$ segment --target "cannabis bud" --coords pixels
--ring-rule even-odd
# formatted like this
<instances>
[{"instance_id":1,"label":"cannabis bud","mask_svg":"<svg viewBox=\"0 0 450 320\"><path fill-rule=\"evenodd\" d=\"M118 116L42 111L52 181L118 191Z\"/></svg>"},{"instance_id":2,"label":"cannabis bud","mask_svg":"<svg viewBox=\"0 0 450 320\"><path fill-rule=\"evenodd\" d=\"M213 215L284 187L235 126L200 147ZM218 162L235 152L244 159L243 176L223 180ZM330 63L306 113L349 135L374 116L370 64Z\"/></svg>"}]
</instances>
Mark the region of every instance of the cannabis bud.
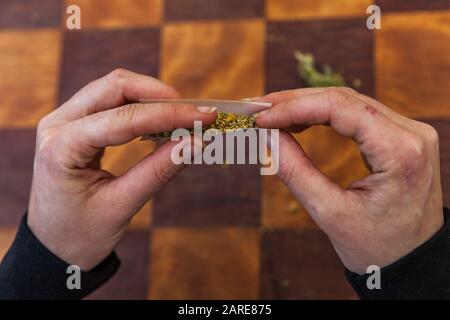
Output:
<instances>
[{"instance_id":1,"label":"cannabis bud","mask_svg":"<svg viewBox=\"0 0 450 320\"><path fill-rule=\"evenodd\" d=\"M215 130L220 133L230 131L242 129L255 128L255 119L253 116L245 115L237 115L233 113L218 112L218 115L214 123L203 128L203 133L210 129ZM143 139L157 140L171 137L173 131L166 131L168 132L163 132L144 136ZM189 129L190 133L193 134L193 129Z\"/></svg>"},{"instance_id":2,"label":"cannabis bud","mask_svg":"<svg viewBox=\"0 0 450 320\"><path fill-rule=\"evenodd\" d=\"M304 54L297 50L294 54L295 57L298 62L298 73L302 80L304 80L307 85L311 87L319 87L342 86L347 86L345 81L343 77L340 73L336 72L330 67L326 64L323 69L323 73L319 73L314 66L314 57L310 54Z\"/></svg>"}]
</instances>

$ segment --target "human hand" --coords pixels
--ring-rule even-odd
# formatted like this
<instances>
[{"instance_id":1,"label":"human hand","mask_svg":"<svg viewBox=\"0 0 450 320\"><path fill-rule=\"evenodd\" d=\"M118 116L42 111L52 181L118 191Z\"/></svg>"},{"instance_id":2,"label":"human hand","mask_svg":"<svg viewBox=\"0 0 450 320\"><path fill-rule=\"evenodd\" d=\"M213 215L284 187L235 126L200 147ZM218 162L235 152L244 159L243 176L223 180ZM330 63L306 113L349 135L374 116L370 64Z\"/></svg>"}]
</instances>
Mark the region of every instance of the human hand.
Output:
<instances>
[{"instance_id":1,"label":"human hand","mask_svg":"<svg viewBox=\"0 0 450 320\"><path fill-rule=\"evenodd\" d=\"M412 251L436 233L443 224L442 196L440 178L438 136L433 127L400 115L377 101L348 88L310 88L272 93L258 100L272 102L274 107L255 116L258 127L273 128L282 128L298 132L310 126L320 124L329 125L340 134L355 139L371 174L361 180L355 181L345 190L332 182L317 169L292 136L286 132L280 132L280 165L279 176L327 235L347 269L360 274L366 273L366 268L370 265L387 266Z\"/></svg>"},{"instance_id":2,"label":"human hand","mask_svg":"<svg viewBox=\"0 0 450 320\"><path fill-rule=\"evenodd\" d=\"M207 125L216 119L216 113L210 108L185 105L139 104L134 102L142 98L178 98L178 92L155 79L123 70L116 70L110 74L88 85L60 107L42 119L38 126L33 179L28 214L28 225L36 237L52 252L67 263L77 265L84 271L88 271L105 259L113 250L122 237L133 215L151 198L152 194L173 177L182 169L182 165L175 165L171 160L171 150L177 142L169 142L161 146L124 174L117 178L107 171L101 170L99 161L105 147L123 144L144 134L161 132L179 128L192 128L194 120L200 120Z\"/></svg>"}]
</instances>

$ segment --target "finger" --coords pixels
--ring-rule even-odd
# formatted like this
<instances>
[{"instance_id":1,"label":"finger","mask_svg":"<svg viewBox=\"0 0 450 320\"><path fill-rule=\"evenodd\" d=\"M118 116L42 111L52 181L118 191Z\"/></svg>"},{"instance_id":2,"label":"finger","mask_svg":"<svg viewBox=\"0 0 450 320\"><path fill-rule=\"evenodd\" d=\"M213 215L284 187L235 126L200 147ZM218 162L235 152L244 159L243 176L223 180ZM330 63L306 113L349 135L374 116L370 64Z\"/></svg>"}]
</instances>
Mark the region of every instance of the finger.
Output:
<instances>
[{"instance_id":1,"label":"finger","mask_svg":"<svg viewBox=\"0 0 450 320\"><path fill-rule=\"evenodd\" d=\"M335 201L343 196L344 190L334 183L315 167L313 163L307 156L301 147L293 137L288 133L284 131L280 131L279 141L280 163L278 175L283 182L290 190L293 194L302 204L309 213L313 216L325 211L322 207L329 203L339 203Z\"/></svg>"},{"instance_id":2,"label":"finger","mask_svg":"<svg viewBox=\"0 0 450 320\"><path fill-rule=\"evenodd\" d=\"M350 94L352 93L357 94L357 91L347 87L321 87L319 88L306 88L286 90L270 93L262 97L255 100L256 101L266 102L270 102L274 105L278 104L287 100L298 98L298 97L313 94L323 93L324 92L331 89L337 90L341 90L342 92L346 92Z\"/></svg>"},{"instance_id":3,"label":"finger","mask_svg":"<svg viewBox=\"0 0 450 320\"><path fill-rule=\"evenodd\" d=\"M99 79L92 82L83 88L70 99L55 111L52 117L56 120L72 121L94 113L117 107L130 102L137 102L141 99L148 98L177 98L178 94L173 88L164 84L158 80L151 77L135 73L127 70L118 69Z\"/></svg>"},{"instance_id":4,"label":"finger","mask_svg":"<svg viewBox=\"0 0 450 320\"><path fill-rule=\"evenodd\" d=\"M106 188L106 194L114 199L126 198L122 201L117 201L124 204L123 210L118 210L123 213L121 219L125 221L129 220L135 212L136 212L163 186L178 174L185 166L184 164L176 164L172 159L172 152L179 142L182 150L185 146L189 145L193 151L192 158L196 152L202 151L202 140L194 137L189 137L189 139L184 139L180 142L174 141L170 141L158 147L154 152L150 154L133 167L128 170L125 174L111 181Z\"/></svg>"},{"instance_id":5,"label":"finger","mask_svg":"<svg viewBox=\"0 0 450 320\"><path fill-rule=\"evenodd\" d=\"M131 104L114 109L100 112L70 123L67 129L68 143L81 154L89 159L98 152L98 150L107 146L113 146L123 144L143 135L153 133L163 132L179 128L192 128L195 121L201 121L202 126L207 125L213 122L217 115L215 108L201 107L196 107L189 105L159 104Z\"/></svg>"},{"instance_id":6,"label":"finger","mask_svg":"<svg viewBox=\"0 0 450 320\"><path fill-rule=\"evenodd\" d=\"M307 95L281 103L255 116L257 125L264 128L287 128L297 125L312 125L321 124L330 125L339 133L358 141L360 149L367 159L374 171L384 171L388 169L387 160L393 160L392 155L396 154L395 140L401 139L404 130L395 122L391 120L373 106L350 95L341 91L330 90L322 93Z\"/></svg>"},{"instance_id":7,"label":"finger","mask_svg":"<svg viewBox=\"0 0 450 320\"><path fill-rule=\"evenodd\" d=\"M116 210L116 212L122 212L121 216L114 218L119 218L121 222L130 220L132 215L140 209L152 196L157 190L174 177L184 168L184 165L177 165L172 162L170 157L171 151L177 142L170 142L162 145L131 168L123 175L113 180L104 188L105 196L111 199L123 199L123 201L116 201L116 205L123 205L122 210Z\"/></svg>"},{"instance_id":8,"label":"finger","mask_svg":"<svg viewBox=\"0 0 450 320\"><path fill-rule=\"evenodd\" d=\"M384 105L378 101L372 98L362 94L357 93L352 95L364 102L374 107L388 117L406 129L410 126L411 121L412 120L398 113Z\"/></svg>"},{"instance_id":9,"label":"finger","mask_svg":"<svg viewBox=\"0 0 450 320\"><path fill-rule=\"evenodd\" d=\"M271 93L257 100L259 101L266 102L270 102L274 105L284 102L291 99L295 99L307 95L312 94L325 93L325 94L331 90L340 91L345 94L350 95L371 105L381 112L407 129L411 124L411 120L385 106L381 103L374 99L362 94L351 88L347 87L325 87L321 88L309 88L295 89L282 91Z\"/></svg>"}]
</instances>

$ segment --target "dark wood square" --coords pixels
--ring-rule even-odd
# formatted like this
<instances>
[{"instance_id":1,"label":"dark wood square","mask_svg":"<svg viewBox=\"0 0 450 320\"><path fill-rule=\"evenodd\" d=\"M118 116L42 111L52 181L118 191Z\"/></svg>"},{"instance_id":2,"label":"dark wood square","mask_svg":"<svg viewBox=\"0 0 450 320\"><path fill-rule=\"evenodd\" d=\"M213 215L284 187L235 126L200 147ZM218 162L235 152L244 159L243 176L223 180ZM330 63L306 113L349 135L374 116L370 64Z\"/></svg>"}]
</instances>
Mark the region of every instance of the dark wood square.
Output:
<instances>
[{"instance_id":1,"label":"dark wood square","mask_svg":"<svg viewBox=\"0 0 450 320\"><path fill-rule=\"evenodd\" d=\"M229 19L252 18L264 17L264 0L247 0L243 1L239 0L165 0L165 17L166 21L208 20Z\"/></svg>"},{"instance_id":2,"label":"dark wood square","mask_svg":"<svg viewBox=\"0 0 450 320\"><path fill-rule=\"evenodd\" d=\"M345 278L344 268L327 237L319 230L309 230L301 231L280 229L275 231L268 231L264 233L262 242L261 289L261 298L266 299L345 299L354 298L355 294Z\"/></svg>"},{"instance_id":3,"label":"dark wood square","mask_svg":"<svg viewBox=\"0 0 450 320\"><path fill-rule=\"evenodd\" d=\"M362 86L357 89L361 92L372 96L374 92L373 65L374 56L373 51L373 31L367 30L365 19L361 18L352 19L307 21L271 22L267 24L266 50L267 54L266 63L266 91L270 92L288 89L303 87L304 83L300 80L297 70L297 62L294 58L294 52L299 50L305 53L313 53L316 59L316 66L320 69L325 63L342 73L348 84L352 84L354 80L360 79Z\"/></svg>"},{"instance_id":4,"label":"dark wood square","mask_svg":"<svg viewBox=\"0 0 450 320\"><path fill-rule=\"evenodd\" d=\"M193 165L186 168L183 172L160 191L154 199L154 226L183 226L187 227L200 226L255 226L260 224L260 179L258 166L244 165L231 165L227 166L215 165Z\"/></svg>"},{"instance_id":5,"label":"dark wood square","mask_svg":"<svg viewBox=\"0 0 450 320\"><path fill-rule=\"evenodd\" d=\"M121 261L121 266L115 276L103 286L88 296L88 299L125 299L129 300L146 299L147 295L150 243L150 235L148 231L133 231L127 233L116 249L116 252Z\"/></svg>"},{"instance_id":6,"label":"dark wood square","mask_svg":"<svg viewBox=\"0 0 450 320\"><path fill-rule=\"evenodd\" d=\"M66 32L64 42L64 50L62 64L62 70L60 82L60 89L59 102L65 101L85 85L91 81L96 79L120 67L136 72L146 74L158 78L159 51L159 28L153 28L123 30L93 31L86 31Z\"/></svg>"},{"instance_id":7,"label":"dark wood square","mask_svg":"<svg viewBox=\"0 0 450 320\"><path fill-rule=\"evenodd\" d=\"M19 224L21 218L27 209L32 176L34 152L35 146L35 130L29 129L16 129L14 130L0 130L0 165L0 226L15 226Z\"/></svg>"},{"instance_id":8,"label":"dark wood square","mask_svg":"<svg viewBox=\"0 0 450 320\"><path fill-rule=\"evenodd\" d=\"M441 10L450 9L450 0L406 0L408 1L402 0L375 0L376 4L380 7L382 12L393 11L415 11L422 10L420 11L427 10Z\"/></svg>"},{"instance_id":9,"label":"dark wood square","mask_svg":"<svg viewBox=\"0 0 450 320\"><path fill-rule=\"evenodd\" d=\"M0 3L0 28L30 28L53 27L58 27L61 25L61 21L63 10L63 5L62 7L63 0L2 0Z\"/></svg>"}]
</instances>

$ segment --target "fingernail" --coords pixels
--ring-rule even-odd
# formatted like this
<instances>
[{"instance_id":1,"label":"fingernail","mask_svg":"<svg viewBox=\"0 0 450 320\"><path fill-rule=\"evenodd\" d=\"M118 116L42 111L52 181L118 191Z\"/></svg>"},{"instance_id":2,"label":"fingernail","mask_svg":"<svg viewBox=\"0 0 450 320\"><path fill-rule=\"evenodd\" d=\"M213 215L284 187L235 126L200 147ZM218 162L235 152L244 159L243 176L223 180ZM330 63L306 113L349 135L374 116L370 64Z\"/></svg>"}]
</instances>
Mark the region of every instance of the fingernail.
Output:
<instances>
[{"instance_id":1,"label":"fingernail","mask_svg":"<svg viewBox=\"0 0 450 320\"><path fill-rule=\"evenodd\" d=\"M260 99L262 97L260 96L256 96L258 97L253 97L243 98L242 101L248 101L248 102Z\"/></svg>"},{"instance_id":2,"label":"fingernail","mask_svg":"<svg viewBox=\"0 0 450 320\"><path fill-rule=\"evenodd\" d=\"M266 114L269 110L265 110L263 111L262 111L253 115L254 118L260 118Z\"/></svg>"},{"instance_id":3,"label":"fingernail","mask_svg":"<svg viewBox=\"0 0 450 320\"><path fill-rule=\"evenodd\" d=\"M197 107L197 109L199 112L208 114L212 113L218 109L216 107L212 107L200 106L201 107Z\"/></svg>"}]
</instances>

